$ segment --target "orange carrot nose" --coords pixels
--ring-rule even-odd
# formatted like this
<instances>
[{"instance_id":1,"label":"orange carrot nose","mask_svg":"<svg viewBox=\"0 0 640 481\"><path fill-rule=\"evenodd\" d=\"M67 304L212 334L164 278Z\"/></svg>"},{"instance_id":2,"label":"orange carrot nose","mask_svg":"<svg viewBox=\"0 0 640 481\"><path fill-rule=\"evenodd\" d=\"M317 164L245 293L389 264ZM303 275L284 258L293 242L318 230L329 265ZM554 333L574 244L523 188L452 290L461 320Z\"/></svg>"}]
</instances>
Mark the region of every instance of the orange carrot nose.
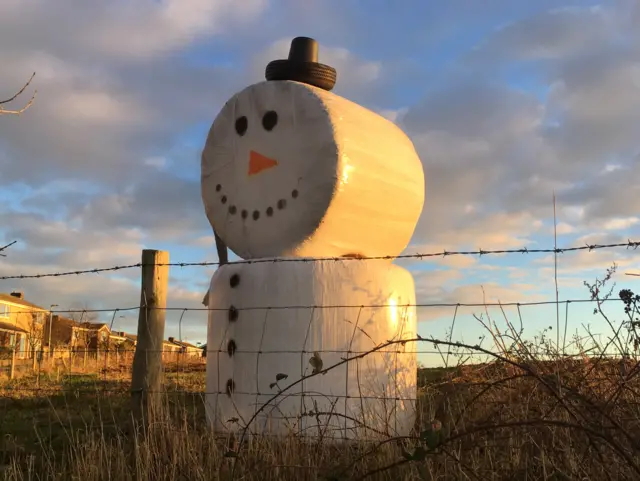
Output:
<instances>
[{"instance_id":1,"label":"orange carrot nose","mask_svg":"<svg viewBox=\"0 0 640 481\"><path fill-rule=\"evenodd\" d=\"M252 150L251 149L249 164L248 175L254 175L259 173L265 170L273 167L279 164L277 161Z\"/></svg>"}]
</instances>

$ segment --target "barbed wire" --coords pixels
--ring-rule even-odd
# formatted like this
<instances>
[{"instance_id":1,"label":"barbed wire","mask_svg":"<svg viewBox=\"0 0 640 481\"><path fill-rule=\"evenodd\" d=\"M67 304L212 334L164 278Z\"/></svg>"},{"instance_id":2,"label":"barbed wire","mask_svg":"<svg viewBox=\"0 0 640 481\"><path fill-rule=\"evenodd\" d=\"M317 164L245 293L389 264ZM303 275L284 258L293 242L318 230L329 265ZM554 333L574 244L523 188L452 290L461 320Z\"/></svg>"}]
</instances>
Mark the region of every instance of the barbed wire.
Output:
<instances>
[{"instance_id":1,"label":"barbed wire","mask_svg":"<svg viewBox=\"0 0 640 481\"><path fill-rule=\"evenodd\" d=\"M580 251L590 251L623 247L636 250L640 245L640 241L633 241L629 240L625 243L597 244L589 244L582 246L576 246L564 248L548 248L532 249L528 248L514 249L502 249L486 250L480 249L473 251L443 251L428 253L403 254L394 256L335 257L299 258L273 258L245 259L229 263L233 265L271 263L303 263L335 261L336 262L408 259L418 259L423 260L427 258L467 255L479 255L477 256L508 254L562 253ZM205 261L203 262L177 262L149 264L138 263L101 268L97 268L40 274L0 276L0 280L21 279L28 279L102 273L141 267L151 265L173 267L197 267L220 266L220 261L213 262Z\"/></svg>"},{"instance_id":2,"label":"barbed wire","mask_svg":"<svg viewBox=\"0 0 640 481\"><path fill-rule=\"evenodd\" d=\"M369 308L374 309L393 307L398 309L407 308L438 308L447 307L451 308L462 307L520 307L562 304L598 303L624 302L619 298L598 299L592 298L576 298L572 299L539 301L483 302L468 303L452 302L446 303L440 302L428 303L422 302L418 303L396 304L389 303L377 304L363 304L304 305L266 306L233 306L236 311L297 310L346 309L344 308L361 309ZM55 309L51 311L44 309L47 313L51 312L53 315L65 313L67 314L114 313L139 310L145 306L131 306L129 307L91 309ZM144 307L149 310L178 311L190 312L228 311L230 307ZM32 308L22 310L11 310L11 314L27 314L35 312Z\"/></svg>"}]
</instances>

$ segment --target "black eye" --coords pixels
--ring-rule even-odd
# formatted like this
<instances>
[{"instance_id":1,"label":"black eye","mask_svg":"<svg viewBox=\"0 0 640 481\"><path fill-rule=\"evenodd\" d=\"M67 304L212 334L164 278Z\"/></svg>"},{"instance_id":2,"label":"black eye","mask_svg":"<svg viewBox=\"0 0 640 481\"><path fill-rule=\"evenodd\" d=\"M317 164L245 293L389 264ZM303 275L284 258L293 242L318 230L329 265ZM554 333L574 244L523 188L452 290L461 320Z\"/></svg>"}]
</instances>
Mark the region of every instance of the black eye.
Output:
<instances>
[{"instance_id":1,"label":"black eye","mask_svg":"<svg viewBox=\"0 0 640 481\"><path fill-rule=\"evenodd\" d=\"M278 121L278 116L276 112L274 111L269 111L264 114L262 121L263 126L265 130L270 131L275 127Z\"/></svg>"},{"instance_id":2,"label":"black eye","mask_svg":"<svg viewBox=\"0 0 640 481\"><path fill-rule=\"evenodd\" d=\"M247 116L241 116L236 120L235 125L235 129L237 133L241 136L245 134L247 130L248 126Z\"/></svg>"}]
</instances>

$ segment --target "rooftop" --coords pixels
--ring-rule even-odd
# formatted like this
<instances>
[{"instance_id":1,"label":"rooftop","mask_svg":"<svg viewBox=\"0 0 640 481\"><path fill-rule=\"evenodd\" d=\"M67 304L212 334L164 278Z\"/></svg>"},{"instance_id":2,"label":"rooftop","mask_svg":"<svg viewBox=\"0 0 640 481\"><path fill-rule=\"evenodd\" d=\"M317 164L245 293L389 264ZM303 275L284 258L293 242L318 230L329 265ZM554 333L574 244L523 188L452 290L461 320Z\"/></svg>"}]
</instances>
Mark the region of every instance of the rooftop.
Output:
<instances>
[{"instance_id":1,"label":"rooftop","mask_svg":"<svg viewBox=\"0 0 640 481\"><path fill-rule=\"evenodd\" d=\"M15 296L10 294L0 293L0 302L8 302L10 303L44 311L48 310L47 309L25 300L24 298Z\"/></svg>"},{"instance_id":2,"label":"rooftop","mask_svg":"<svg viewBox=\"0 0 640 481\"><path fill-rule=\"evenodd\" d=\"M0 322L0 330L12 331L17 332L23 332L21 333L27 332L23 329L19 328L13 324L11 323L4 322Z\"/></svg>"},{"instance_id":3,"label":"rooftop","mask_svg":"<svg viewBox=\"0 0 640 481\"><path fill-rule=\"evenodd\" d=\"M172 337L169 337L168 341L177 345L186 347L191 348L202 349L202 347L201 346L197 346L185 341L181 341L176 339Z\"/></svg>"},{"instance_id":4,"label":"rooftop","mask_svg":"<svg viewBox=\"0 0 640 481\"><path fill-rule=\"evenodd\" d=\"M79 327L85 328L91 330L100 330L106 327L108 330L109 328L108 324L104 323L103 323L81 322L83 323L78 323Z\"/></svg>"}]
</instances>

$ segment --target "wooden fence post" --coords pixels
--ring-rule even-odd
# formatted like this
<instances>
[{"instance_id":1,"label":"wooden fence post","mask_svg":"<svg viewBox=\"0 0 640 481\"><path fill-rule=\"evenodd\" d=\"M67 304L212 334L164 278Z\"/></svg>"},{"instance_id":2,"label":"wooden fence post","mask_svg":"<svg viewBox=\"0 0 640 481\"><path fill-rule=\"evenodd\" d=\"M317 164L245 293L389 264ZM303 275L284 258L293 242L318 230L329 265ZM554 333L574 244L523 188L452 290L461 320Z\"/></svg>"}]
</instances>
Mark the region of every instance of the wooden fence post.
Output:
<instances>
[{"instance_id":1,"label":"wooden fence post","mask_svg":"<svg viewBox=\"0 0 640 481\"><path fill-rule=\"evenodd\" d=\"M16 354L17 346L14 346L11 353L10 367L9 372L9 377L11 381L15 378L15 368Z\"/></svg>"},{"instance_id":2,"label":"wooden fence post","mask_svg":"<svg viewBox=\"0 0 640 481\"><path fill-rule=\"evenodd\" d=\"M168 287L169 259L169 253L165 251L149 250L143 250L142 254L141 283L141 298L138 323L137 340L132 369L132 405L134 418L138 421L149 422L149 417L156 417L159 413L162 403L161 393L163 382L162 348L165 328L165 312Z\"/></svg>"}]
</instances>

